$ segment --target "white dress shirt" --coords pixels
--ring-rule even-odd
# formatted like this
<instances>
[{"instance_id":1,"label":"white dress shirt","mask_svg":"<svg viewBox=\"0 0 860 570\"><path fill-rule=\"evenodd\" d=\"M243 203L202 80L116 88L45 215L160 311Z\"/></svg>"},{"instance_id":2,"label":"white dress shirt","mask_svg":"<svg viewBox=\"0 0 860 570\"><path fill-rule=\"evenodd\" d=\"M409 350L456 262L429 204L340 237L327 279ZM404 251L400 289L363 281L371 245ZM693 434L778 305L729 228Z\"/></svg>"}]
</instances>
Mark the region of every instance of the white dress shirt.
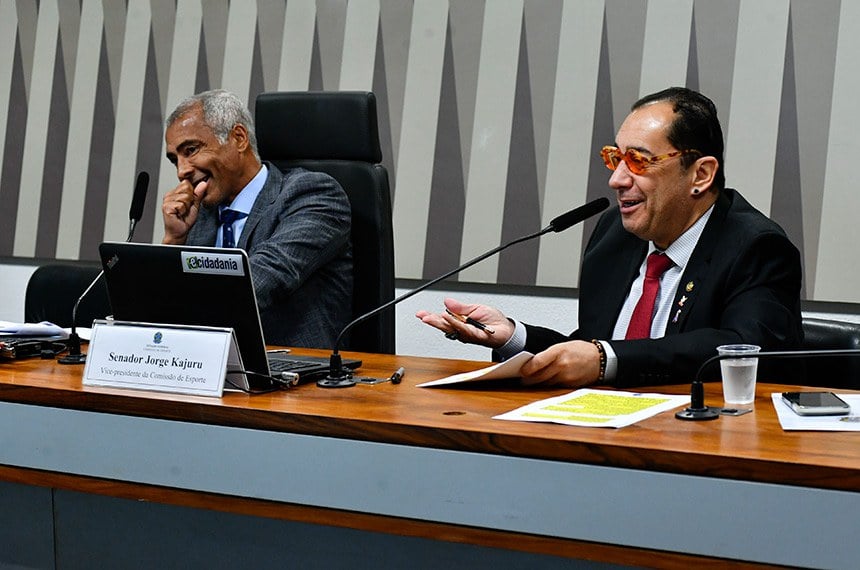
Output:
<instances>
[{"instance_id":1,"label":"white dress shirt","mask_svg":"<svg viewBox=\"0 0 860 570\"><path fill-rule=\"evenodd\" d=\"M663 274L660 280L660 285L655 302L655 313L653 317L650 338L660 338L664 336L669 319L673 301L681 278L692 254L713 211L713 205L689 228L663 252L673 261L674 265ZM647 258L647 254L642 261L637 278L632 284L615 324L611 340L623 340L625 336L633 312L642 292L645 277ZM527 331L522 323L512 319L515 324L515 332L506 344L495 351L505 360L525 349ZM607 358L604 380L613 380L617 372L617 357L609 342L601 339ZM648 254L659 249L651 242L648 249Z\"/></svg>"}]
</instances>

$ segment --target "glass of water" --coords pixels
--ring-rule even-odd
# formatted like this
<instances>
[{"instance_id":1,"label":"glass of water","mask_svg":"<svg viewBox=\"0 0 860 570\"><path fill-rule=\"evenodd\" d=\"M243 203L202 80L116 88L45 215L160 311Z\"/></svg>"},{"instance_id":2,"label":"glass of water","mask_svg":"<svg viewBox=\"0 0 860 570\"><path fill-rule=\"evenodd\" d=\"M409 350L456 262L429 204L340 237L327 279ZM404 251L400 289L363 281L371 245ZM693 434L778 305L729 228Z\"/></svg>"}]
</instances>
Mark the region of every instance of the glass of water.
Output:
<instances>
[{"instance_id":1,"label":"glass of water","mask_svg":"<svg viewBox=\"0 0 860 570\"><path fill-rule=\"evenodd\" d=\"M721 367L724 402L728 404L751 404L755 398L755 390L758 360L754 355L760 351L760 347L756 345L744 344L732 344L717 347L718 354L735 356L738 358L726 358L720 361Z\"/></svg>"}]
</instances>

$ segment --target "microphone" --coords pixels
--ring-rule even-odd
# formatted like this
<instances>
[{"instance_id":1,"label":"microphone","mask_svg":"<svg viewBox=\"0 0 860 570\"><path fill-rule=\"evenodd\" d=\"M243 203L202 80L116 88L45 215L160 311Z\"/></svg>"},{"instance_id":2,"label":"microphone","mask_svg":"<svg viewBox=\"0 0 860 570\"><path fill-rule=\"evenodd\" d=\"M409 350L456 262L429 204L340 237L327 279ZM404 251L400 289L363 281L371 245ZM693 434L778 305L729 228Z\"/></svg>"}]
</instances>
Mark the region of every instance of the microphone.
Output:
<instances>
[{"instance_id":1,"label":"microphone","mask_svg":"<svg viewBox=\"0 0 860 570\"><path fill-rule=\"evenodd\" d=\"M709 358L699 367L691 387L691 399L690 406L675 414L676 419L692 421L704 421L716 419L720 415L717 408L709 407L704 404L704 388L701 378L704 371L708 366L715 362L727 359L738 359L739 355L723 354ZM739 357L748 359L757 358L794 358L840 356L860 356L860 349L830 349L826 350L767 351Z\"/></svg>"},{"instance_id":2,"label":"microphone","mask_svg":"<svg viewBox=\"0 0 860 570\"><path fill-rule=\"evenodd\" d=\"M538 235L545 233L550 230L554 232L560 232L589 218L601 212L607 208L609 204L609 199L602 197L558 216L549 223L548 227L541 231ZM530 239L530 236L523 239Z\"/></svg>"},{"instance_id":3,"label":"microphone","mask_svg":"<svg viewBox=\"0 0 860 570\"><path fill-rule=\"evenodd\" d=\"M328 376L316 382L318 386L328 388L347 387L355 384L350 371L343 369L339 348L342 339L347 331L357 324L364 321L390 307L440 282L513 245L539 237L550 232L561 232L606 209L610 203L607 197L602 197L569 211L555 218L544 228L534 233L519 238L499 246L412 290L358 317L346 325L336 339L331 357Z\"/></svg>"},{"instance_id":4,"label":"microphone","mask_svg":"<svg viewBox=\"0 0 860 570\"><path fill-rule=\"evenodd\" d=\"M145 171L141 171L137 177L131 204L129 211L129 230L126 242L131 242L136 225L142 217L147 192L150 178L149 174Z\"/></svg>"},{"instance_id":5,"label":"microphone","mask_svg":"<svg viewBox=\"0 0 860 570\"><path fill-rule=\"evenodd\" d=\"M77 313L79 305L105 273L102 269L76 301L72 310L72 317L71 330L68 341L69 351L65 356L58 358L58 362L62 364L83 364L86 360L86 354L81 354L81 340L76 331ZM135 228L142 216L150 178L148 172L142 170L137 177L129 213L129 229L126 242L131 242Z\"/></svg>"}]
</instances>

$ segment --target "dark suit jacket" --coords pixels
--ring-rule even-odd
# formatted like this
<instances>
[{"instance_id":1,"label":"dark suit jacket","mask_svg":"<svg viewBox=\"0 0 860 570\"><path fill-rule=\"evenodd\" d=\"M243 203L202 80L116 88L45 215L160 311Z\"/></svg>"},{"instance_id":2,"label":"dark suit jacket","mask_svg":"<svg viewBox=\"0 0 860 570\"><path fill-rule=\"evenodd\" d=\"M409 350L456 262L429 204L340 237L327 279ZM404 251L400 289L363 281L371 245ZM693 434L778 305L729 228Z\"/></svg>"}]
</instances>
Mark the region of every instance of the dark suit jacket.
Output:
<instances>
[{"instance_id":1,"label":"dark suit jacket","mask_svg":"<svg viewBox=\"0 0 860 570\"><path fill-rule=\"evenodd\" d=\"M736 190L726 189L721 192L711 216L682 276L664 338L610 342L618 359L617 376L613 384L621 387L667 383L690 383L704 360L716 354L716 347L723 344L746 343L761 345L762 350L798 348L803 338L800 310L801 267L799 253L779 226L755 209ZM647 252L648 243L627 232L623 227L618 209L613 208L601 217L589 241L583 260L580 282L579 311L579 329L567 337L552 330L527 325L527 351L538 352L554 344L574 339L609 339L629 289ZM759 378L767 377L769 371L785 369L760 362ZM719 367L715 366L705 379L719 379Z\"/></svg>"},{"instance_id":2,"label":"dark suit jacket","mask_svg":"<svg viewBox=\"0 0 860 570\"><path fill-rule=\"evenodd\" d=\"M348 198L338 183L328 175L296 168L283 172L267 162L268 177L249 214L237 245L248 253L266 343L290 346L332 348L336 337L351 318L352 288L352 266L350 236L351 216ZM218 229L217 208L202 210L188 237L188 245L214 245Z\"/></svg>"}]
</instances>

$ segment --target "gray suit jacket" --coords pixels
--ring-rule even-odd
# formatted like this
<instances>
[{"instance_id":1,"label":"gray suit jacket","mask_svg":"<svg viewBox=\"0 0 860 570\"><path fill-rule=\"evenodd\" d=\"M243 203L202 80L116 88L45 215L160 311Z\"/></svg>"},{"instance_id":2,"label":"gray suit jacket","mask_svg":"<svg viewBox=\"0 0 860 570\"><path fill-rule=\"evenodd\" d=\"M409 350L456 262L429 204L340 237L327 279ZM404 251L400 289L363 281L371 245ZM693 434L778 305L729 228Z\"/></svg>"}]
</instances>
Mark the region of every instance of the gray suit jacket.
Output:
<instances>
[{"instance_id":1,"label":"gray suit jacket","mask_svg":"<svg viewBox=\"0 0 860 570\"><path fill-rule=\"evenodd\" d=\"M283 172L267 162L269 173L263 188L253 206L237 244L248 253L265 339L268 344L304 347L332 348L336 337L352 317L352 259L350 239L351 215L348 198L338 183L328 175L297 168ZM217 208L209 209L203 208L185 243L192 245L214 246L218 229Z\"/></svg>"}]
</instances>

